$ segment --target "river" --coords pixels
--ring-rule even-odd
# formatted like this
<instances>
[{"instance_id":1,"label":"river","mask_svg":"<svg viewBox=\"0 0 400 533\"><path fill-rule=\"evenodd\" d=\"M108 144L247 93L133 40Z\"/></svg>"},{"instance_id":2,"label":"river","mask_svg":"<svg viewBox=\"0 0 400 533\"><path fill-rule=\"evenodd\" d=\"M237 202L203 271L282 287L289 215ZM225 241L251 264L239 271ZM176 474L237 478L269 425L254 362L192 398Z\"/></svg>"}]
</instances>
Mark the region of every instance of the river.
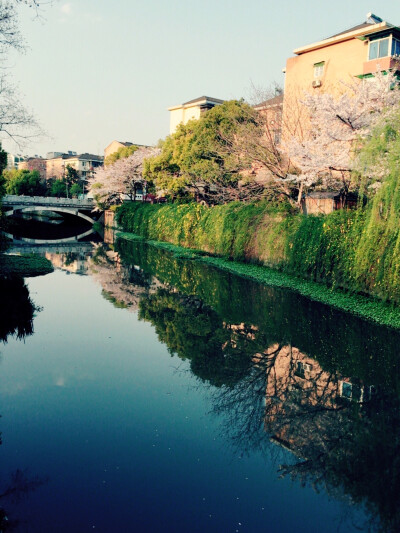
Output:
<instances>
[{"instance_id":1,"label":"river","mask_svg":"<svg viewBox=\"0 0 400 533\"><path fill-rule=\"evenodd\" d=\"M398 531L400 523L399 357L400 333L329 308L288 291L264 286L192 260L183 259L144 243L119 240L113 244L95 243L40 249L55 265L54 273L40 277L1 282L3 298L0 335L0 429L1 433L0 526L23 532L307 532Z\"/></svg>"}]
</instances>

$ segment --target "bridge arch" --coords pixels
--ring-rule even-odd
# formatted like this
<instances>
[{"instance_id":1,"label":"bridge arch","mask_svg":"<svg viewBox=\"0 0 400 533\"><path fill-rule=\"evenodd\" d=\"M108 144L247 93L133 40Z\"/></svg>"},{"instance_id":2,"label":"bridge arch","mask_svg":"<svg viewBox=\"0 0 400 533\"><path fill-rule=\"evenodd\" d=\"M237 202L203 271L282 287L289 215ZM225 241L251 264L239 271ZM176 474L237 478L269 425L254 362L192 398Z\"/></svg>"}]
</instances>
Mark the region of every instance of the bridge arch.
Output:
<instances>
[{"instance_id":1,"label":"bridge arch","mask_svg":"<svg viewBox=\"0 0 400 533\"><path fill-rule=\"evenodd\" d=\"M94 229L91 228L85 232L75 236L57 239L35 239L20 237L16 238L11 234L6 232L2 232L3 235L12 241L12 246L19 246L20 248L25 250L29 248L29 251L32 252L36 249L37 251L41 246L45 245L44 251L48 251L49 247L53 247L58 245L62 245L73 244L82 246L83 245L90 245L90 243L85 241L81 242L81 238L82 239L96 233Z\"/></svg>"},{"instance_id":2,"label":"bridge arch","mask_svg":"<svg viewBox=\"0 0 400 533\"><path fill-rule=\"evenodd\" d=\"M60 207L57 205L46 206L40 205L42 206L16 206L9 210L4 213L6 217L12 216L16 211L22 212L27 211L31 212L36 211L46 211L59 212L69 214L80 217L88 222L92 225L94 224L95 220L80 211L76 208L72 208Z\"/></svg>"}]
</instances>

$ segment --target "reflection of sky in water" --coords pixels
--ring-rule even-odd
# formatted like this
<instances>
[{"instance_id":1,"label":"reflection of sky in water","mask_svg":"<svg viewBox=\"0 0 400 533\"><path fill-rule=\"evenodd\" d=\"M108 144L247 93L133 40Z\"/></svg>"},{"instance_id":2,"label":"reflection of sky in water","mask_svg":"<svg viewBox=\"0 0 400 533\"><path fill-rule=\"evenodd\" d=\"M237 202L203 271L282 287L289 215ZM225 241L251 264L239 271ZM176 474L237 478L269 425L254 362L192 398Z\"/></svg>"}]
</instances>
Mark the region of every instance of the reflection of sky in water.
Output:
<instances>
[{"instance_id":1,"label":"reflection of sky in water","mask_svg":"<svg viewBox=\"0 0 400 533\"><path fill-rule=\"evenodd\" d=\"M50 275L28 280L31 297L43 309L34 320L35 334L22 342L12 340L1 348L3 359L0 365L0 389L2 445L0 449L2 472L29 466L30 472L51 478L49 483L32 494L28 502L10 510L36 527L31 531L90 531L147 531L209 531L308 531L353 531L350 522L338 523L349 509L346 503L339 503L287 479L277 479L278 463L288 461L288 453L270 444L271 455L252 454L248 457L234 449L221 431L220 418L206 415L212 408L209 390L188 371L189 364L169 355L166 346L159 343L153 327L148 322L139 322L136 314L115 307L102 297L100 288L91 277L67 276L65 272L57 271ZM277 461L270 460L278 453Z\"/></svg>"}]
</instances>

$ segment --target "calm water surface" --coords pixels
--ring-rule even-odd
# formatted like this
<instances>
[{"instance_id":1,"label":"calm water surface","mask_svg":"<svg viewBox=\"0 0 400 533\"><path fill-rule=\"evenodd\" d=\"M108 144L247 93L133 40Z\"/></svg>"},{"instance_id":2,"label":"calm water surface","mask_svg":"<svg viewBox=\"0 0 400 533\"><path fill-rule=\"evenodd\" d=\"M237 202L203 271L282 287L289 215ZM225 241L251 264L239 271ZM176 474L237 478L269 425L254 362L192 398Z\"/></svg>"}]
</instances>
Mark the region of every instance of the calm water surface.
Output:
<instances>
[{"instance_id":1,"label":"calm water surface","mask_svg":"<svg viewBox=\"0 0 400 533\"><path fill-rule=\"evenodd\" d=\"M6 523L21 532L305 532L398 531L400 522L399 357L400 335L285 291L269 288L141 244L119 241L113 246L101 245L65 248L46 253L56 267L54 274L31 279L0 282L3 299L0 333L0 430L3 438L0 448L0 525Z\"/></svg>"}]
</instances>

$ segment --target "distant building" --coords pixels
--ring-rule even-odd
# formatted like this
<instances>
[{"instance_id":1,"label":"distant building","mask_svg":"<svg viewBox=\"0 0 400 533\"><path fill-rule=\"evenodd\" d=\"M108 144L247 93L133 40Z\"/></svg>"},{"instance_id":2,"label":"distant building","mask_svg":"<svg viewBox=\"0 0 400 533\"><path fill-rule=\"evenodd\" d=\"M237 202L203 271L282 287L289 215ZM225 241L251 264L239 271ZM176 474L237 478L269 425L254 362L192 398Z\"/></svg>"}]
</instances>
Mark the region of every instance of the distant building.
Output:
<instances>
[{"instance_id":1,"label":"distant building","mask_svg":"<svg viewBox=\"0 0 400 533\"><path fill-rule=\"evenodd\" d=\"M51 159L65 155L73 156L77 155L77 152L73 151L69 151L65 152L48 152L46 155L46 159Z\"/></svg>"},{"instance_id":2,"label":"distant building","mask_svg":"<svg viewBox=\"0 0 400 533\"><path fill-rule=\"evenodd\" d=\"M104 159L105 159L110 155L116 152L121 148L133 146L143 147L147 147L148 145L139 144L137 143L127 142L123 142L115 140L114 139L104 150Z\"/></svg>"},{"instance_id":3,"label":"distant building","mask_svg":"<svg viewBox=\"0 0 400 533\"><path fill-rule=\"evenodd\" d=\"M282 123L282 114L284 97L283 92L273 97L262 102L254 106L254 109L265 116L265 125L267 129L267 133L275 144L279 144L281 139Z\"/></svg>"},{"instance_id":4,"label":"distant building","mask_svg":"<svg viewBox=\"0 0 400 533\"><path fill-rule=\"evenodd\" d=\"M66 170L66 161L70 156L66 154L62 154L53 158L46 159L46 173L47 179L61 179L64 177Z\"/></svg>"},{"instance_id":5,"label":"distant building","mask_svg":"<svg viewBox=\"0 0 400 533\"><path fill-rule=\"evenodd\" d=\"M104 150L104 159L105 159L111 154L116 152L121 148L132 146L135 143L127 142L123 142L115 140L113 140Z\"/></svg>"},{"instance_id":6,"label":"distant building","mask_svg":"<svg viewBox=\"0 0 400 533\"><path fill-rule=\"evenodd\" d=\"M80 155L70 156L65 159L65 166L70 166L76 170L81 179L85 180L92 175L95 170L103 165L104 160L103 156L94 155L92 154L85 153Z\"/></svg>"},{"instance_id":7,"label":"distant building","mask_svg":"<svg viewBox=\"0 0 400 533\"><path fill-rule=\"evenodd\" d=\"M223 104L224 100L203 96L192 100L191 100L180 105L169 107L167 111L170 111L170 134L175 132L179 124L185 124L193 119L199 119L203 113L217 105Z\"/></svg>"},{"instance_id":8,"label":"distant building","mask_svg":"<svg viewBox=\"0 0 400 533\"><path fill-rule=\"evenodd\" d=\"M18 163L18 169L23 169L31 171L35 170L39 172L41 178L46 180L47 173L47 169L46 160L40 157L34 156L36 157L30 157Z\"/></svg>"},{"instance_id":9,"label":"distant building","mask_svg":"<svg viewBox=\"0 0 400 533\"><path fill-rule=\"evenodd\" d=\"M14 169L18 169L18 164L26 159L21 155L16 155L9 153L7 153L7 169L9 170Z\"/></svg>"},{"instance_id":10,"label":"distant building","mask_svg":"<svg viewBox=\"0 0 400 533\"><path fill-rule=\"evenodd\" d=\"M67 167L68 165L75 169L82 180L86 180L95 170L97 168L103 165L104 157L86 153L78 155L63 154L60 156L46 160L47 178L60 179L65 176Z\"/></svg>"}]
</instances>

